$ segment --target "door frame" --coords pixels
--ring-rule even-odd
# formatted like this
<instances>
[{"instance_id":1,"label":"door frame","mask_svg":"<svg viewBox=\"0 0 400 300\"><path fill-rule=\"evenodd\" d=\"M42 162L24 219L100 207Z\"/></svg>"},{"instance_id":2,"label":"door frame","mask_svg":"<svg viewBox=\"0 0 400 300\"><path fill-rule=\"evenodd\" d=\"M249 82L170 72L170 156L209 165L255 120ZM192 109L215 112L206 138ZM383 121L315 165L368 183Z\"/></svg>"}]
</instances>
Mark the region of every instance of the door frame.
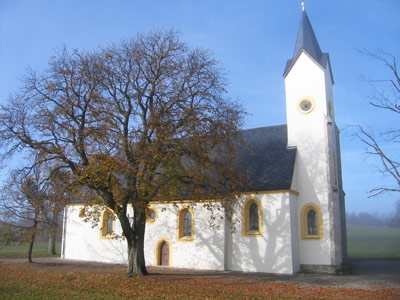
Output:
<instances>
[{"instance_id":1,"label":"door frame","mask_svg":"<svg viewBox=\"0 0 400 300\"><path fill-rule=\"evenodd\" d=\"M154 264L156 266L161 266L161 247L164 242L168 245L169 249L169 253L168 266L171 266L172 264L172 245L170 241L165 237L161 237L157 242L155 247Z\"/></svg>"}]
</instances>

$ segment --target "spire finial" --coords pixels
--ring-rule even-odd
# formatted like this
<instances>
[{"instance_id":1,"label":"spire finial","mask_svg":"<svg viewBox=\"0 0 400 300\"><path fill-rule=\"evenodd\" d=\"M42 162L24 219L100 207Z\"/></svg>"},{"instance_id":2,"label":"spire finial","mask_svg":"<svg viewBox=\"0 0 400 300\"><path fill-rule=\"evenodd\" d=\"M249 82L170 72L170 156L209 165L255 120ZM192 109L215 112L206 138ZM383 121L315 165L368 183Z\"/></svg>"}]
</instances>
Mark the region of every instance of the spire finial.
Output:
<instances>
[{"instance_id":1,"label":"spire finial","mask_svg":"<svg viewBox=\"0 0 400 300\"><path fill-rule=\"evenodd\" d=\"M303 2L301 3L302 7L302 11L305 11L305 2Z\"/></svg>"}]
</instances>

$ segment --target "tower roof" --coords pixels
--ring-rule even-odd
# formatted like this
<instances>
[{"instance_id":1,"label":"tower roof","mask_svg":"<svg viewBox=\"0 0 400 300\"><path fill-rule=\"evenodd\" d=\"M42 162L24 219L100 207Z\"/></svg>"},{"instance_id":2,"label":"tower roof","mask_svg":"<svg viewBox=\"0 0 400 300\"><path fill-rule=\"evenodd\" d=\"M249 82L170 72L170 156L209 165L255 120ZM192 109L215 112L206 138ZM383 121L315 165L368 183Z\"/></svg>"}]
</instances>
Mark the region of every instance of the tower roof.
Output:
<instances>
[{"instance_id":1,"label":"tower roof","mask_svg":"<svg viewBox=\"0 0 400 300\"><path fill-rule=\"evenodd\" d=\"M319 45L316 37L308 17L305 11L303 11L298 32L295 49L294 53L293 58L297 57L302 50L306 51L309 54L317 61L319 62L322 56L322 52Z\"/></svg>"},{"instance_id":2,"label":"tower roof","mask_svg":"<svg viewBox=\"0 0 400 300\"><path fill-rule=\"evenodd\" d=\"M284 72L284 78L287 75L293 66L297 59L303 51L307 53L313 59L324 69L326 68L327 64L330 64L329 58L329 54L322 52L315 34L309 19L305 10L303 9L298 32L294 53L292 59L288 59ZM332 73L331 75L332 81L333 81Z\"/></svg>"}]
</instances>

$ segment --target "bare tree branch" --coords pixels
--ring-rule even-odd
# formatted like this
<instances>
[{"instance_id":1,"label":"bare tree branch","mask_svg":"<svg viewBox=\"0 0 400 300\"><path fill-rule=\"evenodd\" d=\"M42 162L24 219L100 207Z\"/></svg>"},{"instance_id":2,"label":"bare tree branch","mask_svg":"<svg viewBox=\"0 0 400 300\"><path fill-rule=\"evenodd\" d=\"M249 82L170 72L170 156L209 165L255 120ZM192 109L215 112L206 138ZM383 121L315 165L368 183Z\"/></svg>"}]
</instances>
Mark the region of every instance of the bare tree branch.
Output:
<instances>
[{"instance_id":1,"label":"bare tree branch","mask_svg":"<svg viewBox=\"0 0 400 300\"><path fill-rule=\"evenodd\" d=\"M390 129L380 133L378 137L374 135L372 131L367 130L360 125L357 136L367 147L366 154L377 156L380 160L380 172L395 180L395 187L390 187L386 186L374 188L370 192L370 197L381 195L388 192L400 192L400 161L398 156L390 154L382 148L383 141L389 142L396 144L400 142L400 129ZM392 112L399 116L400 114L400 77L397 69L396 58L392 55L382 50L378 50L374 52L366 50L357 50L361 53L371 58L382 62L386 67L390 69L394 76L394 78L373 80L366 80L370 83L390 83L389 88L390 95L383 87L380 87L373 86L374 91L370 103L374 107Z\"/></svg>"}]
</instances>

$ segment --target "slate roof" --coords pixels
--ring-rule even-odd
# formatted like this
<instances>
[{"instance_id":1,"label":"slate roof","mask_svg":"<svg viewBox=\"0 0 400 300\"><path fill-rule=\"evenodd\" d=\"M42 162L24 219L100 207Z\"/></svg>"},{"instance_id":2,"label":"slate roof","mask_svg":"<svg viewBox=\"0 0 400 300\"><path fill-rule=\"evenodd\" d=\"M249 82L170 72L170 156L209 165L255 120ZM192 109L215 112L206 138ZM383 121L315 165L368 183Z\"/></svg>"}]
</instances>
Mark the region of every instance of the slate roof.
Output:
<instances>
[{"instance_id":1,"label":"slate roof","mask_svg":"<svg viewBox=\"0 0 400 300\"><path fill-rule=\"evenodd\" d=\"M287 125L276 126L256 128L242 131L242 137L246 144L239 151L239 165L241 170L247 174L249 178L249 182L244 192L257 191L286 190L291 188L296 154L296 148L287 148Z\"/></svg>"},{"instance_id":2,"label":"slate roof","mask_svg":"<svg viewBox=\"0 0 400 300\"><path fill-rule=\"evenodd\" d=\"M303 11L301 19L294 52L293 57L287 61L284 72L284 76L285 78L302 52L304 51L310 55L322 68L326 69L328 63L330 67L330 63L329 54L322 52L312 27L309 19L305 11ZM331 72L331 77L333 82L333 77Z\"/></svg>"}]
</instances>

